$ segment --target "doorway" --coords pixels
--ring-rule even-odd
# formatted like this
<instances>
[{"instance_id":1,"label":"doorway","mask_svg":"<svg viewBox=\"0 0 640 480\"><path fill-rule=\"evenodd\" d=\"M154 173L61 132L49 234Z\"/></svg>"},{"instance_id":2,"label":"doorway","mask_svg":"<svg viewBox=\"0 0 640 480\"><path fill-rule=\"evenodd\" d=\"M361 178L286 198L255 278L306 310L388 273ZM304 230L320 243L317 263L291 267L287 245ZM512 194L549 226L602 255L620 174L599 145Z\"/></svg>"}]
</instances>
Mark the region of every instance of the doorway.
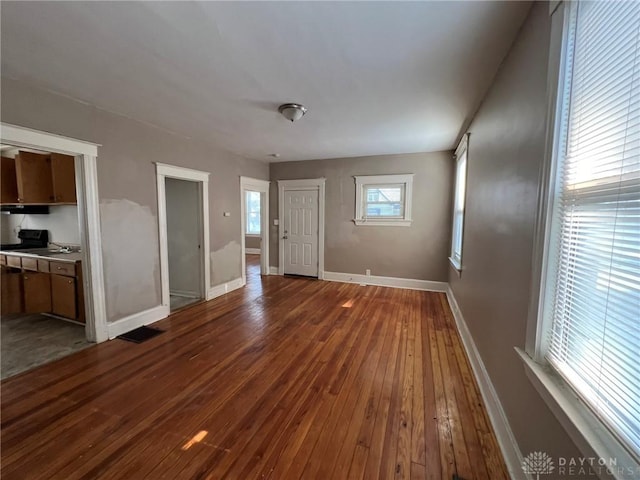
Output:
<instances>
[{"instance_id":1,"label":"doorway","mask_svg":"<svg viewBox=\"0 0 640 480\"><path fill-rule=\"evenodd\" d=\"M209 246L209 236L208 183L209 173L180 167L156 163L158 199L158 212L160 247L160 261L162 289L162 304L172 312L210 297L210 263L208 258Z\"/></svg>"},{"instance_id":2,"label":"doorway","mask_svg":"<svg viewBox=\"0 0 640 480\"><path fill-rule=\"evenodd\" d=\"M279 275L288 274L324 278L324 222L325 178L318 179L292 180L278 180L279 201Z\"/></svg>"},{"instance_id":3,"label":"doorway","mask_svg":"<svg viewBox=\"0 0 640 480\"><path fill-rule=\"evenodd\" d=\"M167 243L170 299L170 311L175 311L202 300L204 296L202 281L202 224L200 216L200 208L199 187L197 182L193 181L167 177L165 181L166 212L167 218Z\"/></svg>"},{"instance_id":4,"label":"doorway","mask_svg":"<svg viewBox=\"0 0 640 480\"><path fill-rule=\"evenodd\" d=\"M85 335L89 342L101 342L108 339L108 332L106 316L102 251L99 222L99 201L97 175L97 167L98 145L83 141L8 124L1 123L0 142L24 149L33 149L70 156L74 158L74 174L75 174L79 228L80 252L82 268L82 275L77 277L76 288L82 286L84 305L76 304L77 312L85 313Z\"/></svg>"},{"instance_id":5,"label":"doorway","mask_svg":"<svg viewBox=\"0 0 640 480\"><path fill-rule=\"evenodd\" d=\"M247 268L257 275L258 267L260 275L269 275L269 226L268 222L269 202L269 181L261 180L248 177L240 177L241 207L241 224L242 270L243 284L247 283Z\"/></svg>"},{"instance_id":6,"label":"doorway","mask_svg":"<svg viewBox=\"0 0 640 480\"><path fill-rule=\"evenodd\" d=\"M1 367L0 378L3 379L74 353L91 345L87 338L84 287L82 281L82 269L87 263L83 256L80 238L80 225L74 156L2 143L0 147L2 155L2 172L0 230L0 282L2 289L0 300L0 347Z\"/></svg>"}]
</instances>

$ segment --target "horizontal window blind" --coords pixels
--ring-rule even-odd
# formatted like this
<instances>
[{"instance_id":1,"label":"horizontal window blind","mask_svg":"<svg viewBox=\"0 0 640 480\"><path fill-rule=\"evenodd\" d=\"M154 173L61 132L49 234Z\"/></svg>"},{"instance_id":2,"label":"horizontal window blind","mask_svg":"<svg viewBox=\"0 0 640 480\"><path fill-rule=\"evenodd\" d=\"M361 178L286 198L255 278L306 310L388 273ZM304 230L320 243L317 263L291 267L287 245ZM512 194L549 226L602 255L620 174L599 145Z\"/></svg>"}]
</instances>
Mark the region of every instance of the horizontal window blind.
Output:
<instances>
[{"instance_id":1,"label":"horizontal window blind","mask_svg":"<svg viewBox=\"0 0 640 480\"><path fill-rule=\"evenodd\" d=\"M550 240L546 298L544 314L550 325L547 358L618 437L640 458L640 35L640 2L570 2L571 26L567 41L563 104L560 114L560 138Z\"/></svg>"}]
</instances>

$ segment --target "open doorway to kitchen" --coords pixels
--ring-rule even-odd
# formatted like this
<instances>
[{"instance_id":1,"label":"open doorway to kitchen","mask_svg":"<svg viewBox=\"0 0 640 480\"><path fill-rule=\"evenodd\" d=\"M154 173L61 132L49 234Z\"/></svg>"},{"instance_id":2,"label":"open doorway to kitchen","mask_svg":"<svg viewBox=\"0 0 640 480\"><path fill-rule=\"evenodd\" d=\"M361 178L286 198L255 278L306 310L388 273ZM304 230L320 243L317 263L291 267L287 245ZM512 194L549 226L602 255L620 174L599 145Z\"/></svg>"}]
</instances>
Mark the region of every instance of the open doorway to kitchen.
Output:
<instances>
[{"instance_id":1,"label":"open doorway to kitchen","mask_svg":"<svg viewBox=\"0 0 640 480\"><path fill-rule=\"evenodd\" d=\"M2 124L0 147L2 153L1 210L0 282L1 288L1 377L6 378L63 357L107 338L102 273L101 245L97 227L98 199L95 165L97 145L10 125Z\"/></svg>"},{"instance_id":2,"label":"open doorway to kitchen","mask_svg":"<svg viewBox=\"0 0 640 480\"><path fill-rule=\"evenodd\" d=\"M269 185L268 181L245 177L240 177L241 189L241 228L242 248L244 253L242 267L243 283L247 283L247 266L251 267L257 272L259 268L260 275L269 275L269 236L268 219Z\"/></svg>"},{"instance_id":3,"label":"open doorway to kitchen","mask_svg":"<svg viewBox=\"0 0 640 480\"><path fill-rule=\"evenodd\" d=\"M158 198L158 211L161 257L162 303L173 312L208 298L208 292L210 288L210 266L207 254L209 248L208 173L191 169L156 163Z\"/></svg>"}]
</instances>

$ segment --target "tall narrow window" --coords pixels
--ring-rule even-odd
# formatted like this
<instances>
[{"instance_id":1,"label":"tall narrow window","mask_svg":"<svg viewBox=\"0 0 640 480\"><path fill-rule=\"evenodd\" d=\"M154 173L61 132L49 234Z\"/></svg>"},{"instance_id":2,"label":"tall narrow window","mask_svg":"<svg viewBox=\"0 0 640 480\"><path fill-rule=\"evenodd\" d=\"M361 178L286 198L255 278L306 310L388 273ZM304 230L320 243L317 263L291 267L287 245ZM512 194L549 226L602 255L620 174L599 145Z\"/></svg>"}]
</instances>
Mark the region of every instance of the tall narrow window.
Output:
<instances>
[{"instance_id":1,"label":"tall narrow window","mask_svg":"<svg viewBox=\"0 0 640 480\"><path fill-rule=\"evenodd\" d=\"M558 137L555 159L556 167L552 190L551 210L552 218L548 237L543 319L547 327L546 358L627 448L640 458L640 36L640 2L570 2L570 27L566 43L566 54Z\"/></svg>"},{"instance_id":2,"label":"tall narrow window","mask_svg":"<svg viewBox=\"0 0 640 480\"><path fill-rule=\"evenodd\" d=\"M260 192L252 191L246 191L246 234L251 235L261 235L261 196Z\"/></svg>"},{"instance_id":3,"label":"tall narrow window","mask_svg":"<svg viewBox=\"0 0 640 480\"><path fill-rule=\"evenodd\" d=\"M463 236L466 186L468 139L469 134L465 134L456 151L456 174L455 181L453 222L451 252L450 261L458 271L462 269L462 258Z\"/></svg>"}]
</instances>

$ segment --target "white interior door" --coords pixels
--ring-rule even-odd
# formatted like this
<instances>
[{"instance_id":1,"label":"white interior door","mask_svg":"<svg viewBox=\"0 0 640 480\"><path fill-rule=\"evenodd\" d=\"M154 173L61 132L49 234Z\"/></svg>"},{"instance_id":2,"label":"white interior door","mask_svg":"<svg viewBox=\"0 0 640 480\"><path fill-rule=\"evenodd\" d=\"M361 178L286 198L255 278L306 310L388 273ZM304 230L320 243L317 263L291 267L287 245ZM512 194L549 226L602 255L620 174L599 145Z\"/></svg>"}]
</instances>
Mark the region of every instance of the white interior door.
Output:
<instances>
[{"instance_id":1,"label":"white interior door","mask_svg":"<svg viewBox=\"0 0 640 480\"><path fill-rule=\"evenodd\" d=\"M284 274L291 274L318 277L318 271L318 190L285 190L284 195L284 233L282 241L284 242Z\"/></svg>"}]
</instances>

